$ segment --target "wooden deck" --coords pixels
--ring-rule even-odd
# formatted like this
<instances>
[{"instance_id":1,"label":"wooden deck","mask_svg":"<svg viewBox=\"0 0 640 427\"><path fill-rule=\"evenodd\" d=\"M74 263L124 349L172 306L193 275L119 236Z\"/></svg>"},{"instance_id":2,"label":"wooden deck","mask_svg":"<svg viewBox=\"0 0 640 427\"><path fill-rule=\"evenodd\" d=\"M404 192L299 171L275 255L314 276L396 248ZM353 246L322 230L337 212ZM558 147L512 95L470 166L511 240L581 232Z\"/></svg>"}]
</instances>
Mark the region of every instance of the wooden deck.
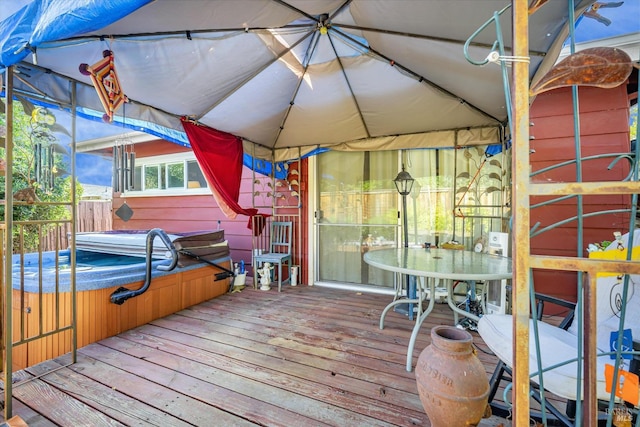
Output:
<instances>
[{"instance_id":1,"label":"wooden deck","mask_svg":"<svg viewBox=\"0 0 640 427\"><path fill-rule=\"evenodd\" d=\"M414 373L405 371L406 350L413 323L400 313L389 313L384 331L378 328L379 315L391 297L315 287L286 287L280 293L259 291L248 288L239 293L227 294L111 338L80 348L76 364L60 368L71 360L67 355L15 374L20 379L47 373L36 379L14 385L13 415L19 415L31 426L100 426L104 425L221 426L263 425L268 426L430 426L418 396ZM423 325L414 354L414 361L429 342L429 329L436 324L453 324L453 316L446 305L439 304ZM495 357L478 351L489 375L495 364ZM494 417L481 421L483 426L510 425L507 421ZM486 349L475 332L474 340L481 350Z\"/></svg>"}]
</instances>

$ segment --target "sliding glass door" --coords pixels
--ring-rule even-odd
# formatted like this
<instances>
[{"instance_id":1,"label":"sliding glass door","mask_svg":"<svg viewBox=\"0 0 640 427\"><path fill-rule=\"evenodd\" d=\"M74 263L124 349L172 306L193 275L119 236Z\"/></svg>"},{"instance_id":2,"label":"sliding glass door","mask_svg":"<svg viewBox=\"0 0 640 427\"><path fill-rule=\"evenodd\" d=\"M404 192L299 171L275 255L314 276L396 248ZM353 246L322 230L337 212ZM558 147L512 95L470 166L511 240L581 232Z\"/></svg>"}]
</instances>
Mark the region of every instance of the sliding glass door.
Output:
<instances>
[{"instance_id":1,"label":"sliding glass door","mask_svg":"<svg viewBox=\"0 0 640 427\"><path fill-rule=\"evenodd\" d=\"M398 167L397 152L388 151L384 152L329 152L319 155L319 197L316 218L318 226L318 277L320 281L353 284L369 284L392 287L393 283L392 275L370 267L362 261L364 254L370 250L396 247L399 229L398 216L398 195L393 182Z\"/></svg>"},{"instance_id":2,"label":"sliding glass door","mask_svg":"<svg viewBox=\"0 0 640 427\"><path fill-rule=\"evenodd\" d=\"M316 281L321 282L386 287L393 287L394 275L370 266L363 261L364 254L371 251L402 246L401 199L393 181L403 165L415 180L412 191L407 197L407 225L409 245L420 245L427 242L435 245L456 239L472 250L474 240L491 231L501 231L508 192L504 191L509 178L502 164L502 152L490 158L485 153L485 146L456 149L427 149L402 151L350 152L328 151L317 156L317 168L318 190L315 215L316 220L317 248Z\"/></svg>"}]
</instances>

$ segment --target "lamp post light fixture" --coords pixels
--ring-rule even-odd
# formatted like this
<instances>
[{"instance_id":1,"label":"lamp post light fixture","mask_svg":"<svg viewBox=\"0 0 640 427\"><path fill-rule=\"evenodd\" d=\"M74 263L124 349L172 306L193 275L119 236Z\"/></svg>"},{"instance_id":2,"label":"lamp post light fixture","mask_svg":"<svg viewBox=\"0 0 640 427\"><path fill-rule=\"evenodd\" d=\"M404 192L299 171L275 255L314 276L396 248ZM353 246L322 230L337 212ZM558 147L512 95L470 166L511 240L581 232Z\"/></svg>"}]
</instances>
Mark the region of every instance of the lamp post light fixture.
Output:
<instances>
[{"instance_id":1,"label":"lamp post light fixture","mask_svg":"<svg viewBox=\"0 0 640 427\"><path fill-rule=\"evenodd\" d=\"M408 247L408 233L406 196L409 195L412 189L414 181L415 181L408 172L406 172L403 164L402 169L398 174L394 180L395 185L398 192L402 197L403 213L403 219L404 247Z\"/></svg>"}]
</instances>

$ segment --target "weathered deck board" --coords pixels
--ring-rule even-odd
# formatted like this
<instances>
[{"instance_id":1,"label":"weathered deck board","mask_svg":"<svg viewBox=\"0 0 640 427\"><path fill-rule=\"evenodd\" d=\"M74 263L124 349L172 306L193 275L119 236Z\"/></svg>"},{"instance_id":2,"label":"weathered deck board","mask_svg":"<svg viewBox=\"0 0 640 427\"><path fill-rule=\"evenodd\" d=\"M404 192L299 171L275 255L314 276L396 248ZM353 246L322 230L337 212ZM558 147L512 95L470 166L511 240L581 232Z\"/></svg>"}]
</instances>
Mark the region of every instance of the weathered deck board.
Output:
<instances>
[{"instance_id":1,"label":"weathered deck board","mask_svg":"<svg viewBox=\"0 0 640 427\"><path fill-rule=\"evenodd\" d=\"M202 365L196 365L180 358L173 358L161 351L155 351L140 348L136 357L120 351L114 350L99 344L94 344L81 349L82 354L132 373L136 375L168 388L185 396L202 401L211 406L212 419L216 419L217 412L216 408L226 412L237 414L244 418L250 419L257 423L263 423L284 418L289 414L284 410L265 403L262 399L257 399L250 397L259 395L244 395L233 391L209 381L217 372L206 371ZM311 420L303 416L298 416L297 424L301 425ZM112 346L123 339L116 338L110 338L102 342L108 341ZM162 366L162 362L173 367ZM135 348L128 348L134 352ZM182 373L183 370L191 374ZM236 379L226 378L231 381ZM152 362L145 359L152 359Z\"/></svg>"},{"instance_id":2,"label":"weathered deck board","mask_svg":"<svg viewBox=\"0 0 640 427\"><path fill-rule=\"evenodd\" d=\"M95 410L81 401L66 393L64 386L59 388L41 380L33 380L25 383L14 389L14 397L29 406L34 410L42 414L52 422L59 425L115 426L121 426L125 425Z\"/></svg>"},{"instance_id":3,"label":"weathered deck board","mask_svg":"<svg viewBox=\"0 0 640 427\"><path fill-rule=\"evenodd\" d=\"M38 379L14 387L14 414L23 416L31 426L72 425L152 425L240 426L245 425L285 426L297 425L372 426L430 426L418 396L414 373L405 370L407 344L414 322L395 312L388 313L383 331L378 328L380 312L392 297L304 286L294 288L286 286L282 291L263 292L247 288L240 293L227 294L126 332L79 349L76 364L63 367L71 358L67 355L31 368L20 376L41 375ZM446 305L438 304L424 323L413 354L414 363L421 351L430 343L429 329L437 324L453 324L453 316ZM479 356L490 374L496 358L479 350ZM509 423L494 417L482 422L483 427ZM486 347L474 333L479 349Z\"/></svg>"},{"instance_id":4,"label":"weathered deck board","mask_svg":"<svg viewBox=\"0 0 640 427\"><path fill-rule=\"evenodd\" d=\"M201 320L210 318L208 326L219 330L231 327L246 328L252 332L247 339L271 344L282 342L281 348L310 347L308 351L317 353L328 352L339 352L332 360L344 360L352 365L365 366L367 370L375 368L377 372L387 372L395 379L407 378L411 385L411 390L415 392L415 378L412 373L398 372L396 363L404 363L407 349L406 327L413 324L405 319L404 330L396 329L398 336L381 339L379 332L389 332L390 328L380 331L377 326L378 320L361 325L356 314L345 310L332 319L325 309L320 317L312 311L305 312L301 307L286 303L280 307L258 308L254 316L234 311L232 307L224 311L217 307L210 313L207 305L201 305L192 310L185 310L179 314ZM422 345L426 346L427 340Z\"/></svg>"},{"instance_id":5,"label":"weathered deck board","mask_svg":"<svg viewBox=\"0 0 640 427\"><path fill-rule=\"evenodd\" d=\"M171 414L166 411L176 412L182 415L188 415L180 412L187 406L190 414L197 413L197 407L189 402L182 401L179 405L173 405L172 400L182 397L177 393L171 393L149 381L145 381L126 372L118 370L93 359L88 358L80 354L78 358L78 362L69 368L63 368L44 376L41 380L52 386L65 390L66 393L126 425L154 425L161 424L175 426L189 426L190 424ZM51 371L60 366L54 361L48 361L28 370L36 374ZM143 396L149 394L155 395L156 399L148 404L136 399L135 396ZM201 411L205 414L199 421L206 421L206 416L210 411L206 405L202 405ZM109 383L118 384L113 386Z\"/></svg>"},{"instance_id":6,"label":"weathered deck board","mask_svg":"<svg viewBox=\"0 0 640 427\"><path fill-rule=\"evenodd\" d=\"M14 399L14 415L19 414L23 421L30 426L49 427L56 426L56 424L47 419L41 414L30 407L24 404L17 399ZM14 381L18 383L28 378L32 378L32 376L26 372L22 371L14 373ZM4 390L4 384L0 381L2 385ZM0 419L2 419L1 414Z\"/></svg>"}]
</instances>

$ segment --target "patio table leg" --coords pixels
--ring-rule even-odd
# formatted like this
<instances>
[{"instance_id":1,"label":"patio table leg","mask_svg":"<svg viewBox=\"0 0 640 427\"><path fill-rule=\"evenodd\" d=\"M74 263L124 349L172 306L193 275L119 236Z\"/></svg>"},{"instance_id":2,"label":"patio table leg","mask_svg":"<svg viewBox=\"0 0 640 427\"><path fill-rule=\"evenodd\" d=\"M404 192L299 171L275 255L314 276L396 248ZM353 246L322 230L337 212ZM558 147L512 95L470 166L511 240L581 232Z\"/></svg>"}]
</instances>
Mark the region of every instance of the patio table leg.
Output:
<instances>
[{"instance_id":1,"label":"patio table leg","mask_svg":"<svg viewBox=\"0 0 640 427\"><path fill-rule=\"evenodd\" d=\"M448 290L448 296L447 300L448 304L453 311L455 316L454 319L454 324L457 325L458 321L458 313L473 320L477 322L479 321L479 317L467 311L461 309L455 305L453 294L453 282L455 281L450 281L447 286ZM474 290L474 297L475 295L475 281L469 281L471 286Z\"/></svg>"},{"instance_id":2,"label":"patio table leg","mask_svg":"<svg viewBox=\"0 0 640 427\"><path fill-rule=\"evenodd\" d=\"M386 316L386 315L391 309L397 305L411 303L418 303L419 299L417 298L415 299L400 299L393 301L386 306L381 315L380 320L380 329L384 329L384 320Z\"/></svg>"},{"instance_id":3,"label":"patio table leg","mask_svg":"<svg viewBox=\"0 0 640 427\"><path fill-rule=\"evenodd\" d=\"M428 305L424 312L417 317L416 322L413 328L409 343L407 354L406 370L411 373L412 369L412 357L416 339L423 322L433 309L435 302L435 279L431 278L426 278L429 288L431 297ZM417 286L419 300L422 300L425 290L423 286Z\"/></svg>"}]
</instances>

